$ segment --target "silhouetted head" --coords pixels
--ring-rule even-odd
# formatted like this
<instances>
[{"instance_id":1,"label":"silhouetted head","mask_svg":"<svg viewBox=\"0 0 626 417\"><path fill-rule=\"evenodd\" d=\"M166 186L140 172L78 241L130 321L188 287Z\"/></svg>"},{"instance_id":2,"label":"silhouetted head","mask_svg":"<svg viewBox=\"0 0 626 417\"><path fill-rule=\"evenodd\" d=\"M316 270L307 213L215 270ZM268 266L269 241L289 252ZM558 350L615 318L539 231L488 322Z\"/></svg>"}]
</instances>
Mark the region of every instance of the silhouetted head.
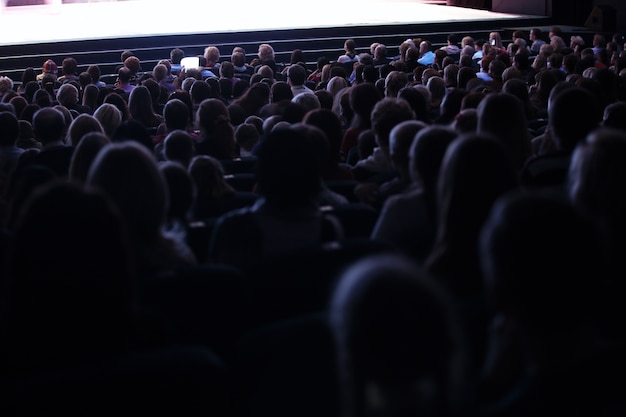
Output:
<instances>
[{"instance_id":1,"label":"silhouetted head","mask_svg":"<svg viewBox=\"0 0 626 417\"><path fill-rule=\"evenodd\" d=\"M319 149L319 141L326 141L324 133L315 127L298 123L287 128L273 129L261 143L258 151L257 182L260 193L267 199L268 203L278 206L287 207L315 204L315 200L320 190L321 180L322 154Z\"/></svg>"},{"instance_id":2,"label":"silhouetted head","mask_svg":"<svg viewBox=\"0 0 626 417\"><path fill-rule=\"evenodd\" d=\"M379 255L355 262L341 275L332 297L330 312L331 325L336 341L344 416L405 415L446 415L455 408L457 376L462 372L462 364L459 360L460 345L448 298L424 271L407 259L394 255Z\"/></svg>"},{"instance_id":3,"label":"silhouetted head","mask_svg":"<svg viewBox=\"0 0 626 417\"><path fill-rule=\"evenodd\" d=\"M496 311L520 319L527 336L561 334L580 324L582 319L590 314L594 293L601 285L603 262L603 246L593 225L572 207L569 202L545 193L518 193L506 194L495 204L485 224L480 237L479 249L488 297Z\"/></svg>"}]
</instances>

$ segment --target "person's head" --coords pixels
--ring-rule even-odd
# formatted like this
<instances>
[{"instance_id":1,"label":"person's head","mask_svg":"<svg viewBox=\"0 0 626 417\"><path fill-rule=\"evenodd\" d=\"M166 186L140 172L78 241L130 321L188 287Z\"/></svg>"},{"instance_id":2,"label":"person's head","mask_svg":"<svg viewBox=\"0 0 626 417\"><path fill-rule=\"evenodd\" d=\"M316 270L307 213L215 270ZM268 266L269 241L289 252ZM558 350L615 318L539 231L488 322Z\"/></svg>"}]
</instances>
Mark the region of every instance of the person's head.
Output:
<instances>
[{"instance_id":1,"label":"person's head","mask_svg":"<svg viewBox=\"0 0 626 417\"><path fill-rule=\"evenodd\" d=\"M426 98L418 88L414 87L403 87L398 93L398 97L407 101L415 113L416 120L421 121L426 123L430 123L430 117L429 113L430 107L430 100Z\"/></svg>"},{"instance_id":2,"label":"person's head","mask_svg":"<svg viewBox=\"0 0 626 417\"><path fill-rule=\"evenodd\" d=\"M229 114L227 106L220 99L210 98L203 101L198 108L196 116L196 122L199 129L199 133L202 139L210 141L213 151L213 156L219 159L229 159L234 157L235 153L235 145L234 130L229 120Z\"/></svg>"},{"instance_id":3,"label":"person's head","mask_svg":"<svg viewBox=\"0 0 626 417\"><path fill-rule=\"evenodd\" d=\"M66 142L72 146L76 147L85 134L92 132L104 133L103 127L97 119L93 116L88 114L80 114L72 121L68 128Z\"/></svg>"},{"instance_id":4,"label":"person's head","mask_svg":"<svg viewBox=\"0 0 626 417\"><path fill-rule=\"evenodd\" d=\"M414 183L420 184L427 196L435 196L437 183L440 173L440 168L446 151L449 145L457 138L458 134L450 127L438 125L432 125L424 128L417 132L409 150L409 165L411 178Z\"/></svg>"},{"instance_id":5,"label":"person's head","mask_svg":"<svg viewBox=\"0 0 626 417\"><path fill-rule=\"evenodd\" d=\"M295 64L302 63L306 62L306 61L303 50L301 49L295 49L291 51L290 60L290 64Z\"/></svg>"},{"instance_id":6,"label":"person's head","mask_svg":"<svg viewBox=\"0 0 626 417\"><path fill-rule=\"evenodd\" d=\"M133 51L129 50L123 50L120 54L120 62L123 63L127 58L135 55Z\"/></svg>"},{"instance_id":7,"label":"person's head","mask_svg":"<svg viewBox=\"0 0 626 417\"><path fill-rule=\"evenodd\" d=\"M43 63L42 68L42 74L49 74L55 78L55 80L58 72L58 67L54 60L50 59L48 59Z\"/></svg>"},{"instance_id":8,"label":"person's head","mask_svg":"<svg viewBox=\"0 0 626 417\"><path fill-rule=\"evenodd\" d=\"M95 110L93 115L100 123L102 127L105 134L110 138L112 137L114 133L120 125L122 121L122 114L120 110L114 105L110 103L104 103Z\"/></svg>"},{"instance_id":9,"label":"person's head","mask_svg":"<svg viewBox=\"0 0 626 417\"><path fill-rule=\"evenodd\" d=\"M30 81L35 81L37 80L37 76L36 72L33 67L29 67L25 68L21 76L21 81L23 85L24 85Z\"/></svg>"},{"instance_id":10,"label":"person's head","mask_svg":"<svg viewBox=\"0 0 626 417\"><path fill-rule=\"evenodd\" d=\"M79 99L79 92L77 88L73 84L69 83L65 83L59 87L57 93L56 98L59 104L66 107L71 109L78 103Z\"/></svg>"},{"instance_id":11,"label":"person's head","mask_svg":"<svg viewBox=\"0 0 626 417\"><path fill-rule=\"evenodd\" d=\"M543 56L544 58L548 59L550 55L552 55L555 51L554 52L554 48L551 43L546 43L542 45L541 44L539 55Z\"/></svg>"},{"instance_id":12,"label":"person's head","mask_svg":"<svg viewBox=\"0 0 626 417\"><path fill-rule=\"evenodd\" d=\"M602 124L603 127L618 129L626 131L626 102L618 101L607 106L604 110Z\"/></svg>"},{"instance_id":13,"label":"person's head","mask_svg":"<svg viewBox=\"0 0 626 417\"><path fill-rule=\"evenodd\" d=\"M129 112L132 117L144 123L146 127L153 127L147 122L146 116L150 116L154 115L151 93L146 86L140 85L132 90L129 97L128 106Z\"/></svg>"},{"instance_id":14,"label":"person's head","mask_svg":"<svg viewBox=\"0 0 626 417\"><path fill-rule=\"evenodd\" d=\"M36 112L41 108L38 104L31 103L26 106L23 110L20 115L20 119L31 121L34 114ZM65 107L61 106L59 106L63 108Z\"/></svg>"},{"instance_id":15,"label":"person's head","mask_svg":"<svg viewBox=\"0 0 626 417\"><path fill-rule=\"evenodd\" d=\"M350 86L349 85L348 81L343 77L339 76L333 76L328 82L325 89L331 93L333 97L341 90Z\"/></svg>"},{"instance_id":16,"label":"person's head","mask_svg":"<svg viewBox=\"0 0 626 417\"><path fill-rule=\"evenodd\" d=\"M186 168L188 167L195 154L195 148L193 139L189 133L185 130L174 130L167 134L164 140L164 156L167 161L176 161Z\"/></svg>"},{"instance_id":17,"label":"person's head","mask_svg":"<svg viewBox=\"0 0 626 417\"><path fill-rule=\"evenodd\" d=\"M291 102L302 106L306 112L313 110L320 109L321 105L317 96L314 94L304 92L296 95L292 98Z\"/></svg>"},{"instance_id":18,"label":"person's head","mask_svg":"<svg viewBox=\"0 0 626 417\"><path fill-rule=\"evenodd\" d=\"M7 102L0 102L0 112L8 112L13 114L17 116L15 109L12 104L11 104Z\"/></svg>"},{"instance_id":19,"label":"person's head","mask_svg":"<svg viewBox=\"0 0 626 417\"><path fill-rule=\"evenodd\" d=\"M257 184L261 195L265 197L269 204L284 207L296 207L314 205L321 186L322 153L319 146L326 141L324 133L316 127L297 123L288 127L272 129L260 144L258 154L257 173Z\"/></svg>"},{"instance_id":20,"label":"person's head","mask_svg":"<svg viewBox=\"0 0 626 417\"><path fill-rule=\"evenodd\" d=\"M584 40L581 36L577 35L572 35L570 38L570 48L575 52L579 52L583 49L585 45L585 41Z\"/></svg>"},{"instance_id":21,"label":"person's head","mask_svg":"<svg viewBox=\"0 0 626 417\"><path fill-rule=\"evenodd\" d=\"M272 46L268 44L264 43L265 44L260 44L258 48L258 57L261 61L261 62L269 60L274 60L274 50Z\"/></svg>"},{"instance_id":22,"label":"person's head","mask_svg":"<svg viewBox=\"0 0 626 417\"><path fill-rule=\"evenodd\" d=\"M387 49L386 45L382 44L379 43L374 50L372 56L373 56L375 60L381 61L386 59L387 55Z\"/></svg>"},{"instance_id":23,"label":"person's head","mask_svg":"<svg viewBox=\"0 0 626 417\"><path fill-rule=\"evenodd\" d=\"M397 124L391 131L389 137L389 151L391 159L395 169L398 173L401 179L410 180L409 155L409 151L415 137L421 130L427 126L424 122L413 120L407 120Z\"/></svg>"},{"instance_id":24,"label":"person's head","mask_svg":"<svg viewBox=\"0 0 626 417\"><path fill-rule=\"evenodd\" d=\"M235 138L238 145L240 149L240 153L251 153L255 145L259 142L261 134L258 129L254 124L244 122L238 126L235 130Z\"/></svg>"},{"instance_id":25,"label":"person's head","mask_svg":"<svg viewBox=\"0 0 626 417\"><path fill-rule=\"evenodd\" d=\"M124 67L128 68L130 70L132 75L136 75L140 70L141 72L141 63L138 57L134 56L130 56L124 60Z\"/></svg>"},{"instance_id":26,"label":"person's head","mask_svg":"<svg viewBox=\"0 0 626 417\"><path fill-rule=\"evenodd\" d=\"M424 270L408 258L388 254L364 258L350 265L340 276L330 301L330 323L336 341L343 412L344 416L395 415L447 415L457 408L458 376L463 375L462 352L457 325L448 296Z\"/></svg>"},{"instance_id":27,"label":"person's head","mask_svg":"<svg viewBox=\"0 0 626 417\"><path fill-rule=\"evenodd\" d=\"M87 73L89 73L91 77L93 83L97 83L100 79L101 75L101 71L99 66L94 64L90 65L87 69Z\"/></svg>"},{"instance_id":28,"label":"person's head","mask_svg":"<svg viewBox=\"0 0 626 417\"><path fill-rule=\"evenodd\" d=\"M626 206L626 199L621 191L626 180L626 173L623 161L626 154L626 135L623 130L603 127L591 133L583 143L579 144L573 153L568 175L567 191L570 199L578 210L594 221L603 233L603 240L607 245L606 250L608 265L607 271L610 275L610 288L619 293L624 286L623 282L619 277L619 271L623 262L624 240L624 233L626 226L622 213Z\"/></svg>"},{"instance_id":29,"label":"person's head","mask_svg":"<svg viewBox=\"0 0 626 417\"><path fill-rule=\"evenodd\" d=\"M371 123L372 129L375 135L377 144L382 148L388 150L389 148L389 136L392 129L398 124L407 120L414 120L415 114L406 100L398 98L393 98L387 97L378 101L372 110L371 117Z\"/></svg>"},{"instance_id":30,"label":"person's head","mask_svg":"<svg viewBox=\"0 0 626 417\"><path fill-rule=\"evenodd\" d=\"M437 123L442 124L449 124L453 123L455 116L460 112L462 105L464 97L468 95L468 91L463 89L455 88L448 91L440 105L440 112L439 116L436 121Z\"/></svg>"},{"instance_id":31,"label":"person's head","mask_svg":"<svg viewBox=\"0 0 626 417\"><path fill-rule=\"evenodd\" d=\"M8 102L13 108L15 113L18 118L20 118L21 113L24 109L29 103L28 102L23 96L18 95L16 96L11 98Z\"/></svg>"},{"instance_id":32,"label":"person's head","mask_svg":"<svg viewBox=\"0 0 626 417\"><path fill-rule=\"evenodd\" d=\"M207 82L198 80L192 84L189 90L189 93L193 103L197 105L206 99L213 97L212 92L212 88Z\"/></svg>"},{"instance_id":33,"label":"person's head","mask_svg":"<svg viewBox=\"0 0 626 417\"><path fill-rule=\"evenodd\" d=\"M49 143L63 140L67 129L66 121L64 115L58 110L54 108L49 107L38 110L34 115L32 123L34 138L41 142L44 146Z\"/></svg>"},{"instance_id":34,"label":"person's head","mask_svg":"<svg viewBox=\"0 0 626 417\"><path fill-rule=\"evenodd\" d=\"M306 71L301 65L292 65L288 67L287 74L287 79L289 83L293 86L303 86L306 80Z\"/></svg>"},{"instance_id":35,"label":"person's head","mask_svg":"<svg viewBox=\"0 0 626 417\"><path fill-rule=\"evenodd\" d=\"M602 48L606 47L606 38L603 34L597 33L596 32L593 37L592 43L594 47Z\"/></svg>"},{"instance_id":36,"label":"person's head","mask_svg":"<svg viewBox=\"0 0 626 417\"><path fill-rule=\"evenodd\" d=\"M461 46L462 50L465 46L469 46L473 49L475 45L475 42L473 37L469 36L464 36L461 40Z\"/></svg>"},{"instance_id":37,"label":"person's head","mask_svg":"<svg viewBox=\"0 0 626 417\"><path fill-rule=\"evenodd\" d=\"M563 39L559 36L553 36L550 41L550 44L555 52L561 51L564 47L565 49L566 45Z\"/></svg>"},{"instance_id":38,"label":"person's head","mask_svg":"<svg viewBox=\"0 0 626 417\"><path fill-rule=\"evenodd\" d=\"M422 72L421 79L421 84L425 86L427 85L428 81L431 77L438 76L440 75L439 71L433 68L427 68Z\"/></svg>"},{"instance_id":39,"label":"person's head","mask_svg":"<svg viewBox=\"0 0 626 417\"><path fill-rule=\"evenodd\" d=\"M283 81L278 81L271 85L270 92L270 103L276 103L280 102L284 100L291 100L293 97L293 92L291 88L287 82Z\"/></svg>"},{"instance_id":40,"label":"person's head","mask_svg":"<svg viewBox=\"0 0 626 417\"><path fill-rule=\"evenodd\" d=\"M168 229L176 230L181 223L186 224L190 217L191 210L195 196L195 190L192 178L185 167L178 162L169 160L159 163L158 168L162 174L168 190L167 195L168 199L165 228Z\"/></svg>"},{"instance_id":41,"label":"person's head","mask_svg":"<svg viewBox=\"0 0 626 417\"><path fill-rule=\"evenodd\" d=\"M249 81L244 79L241 79L237 81L232 85L232 95L233 99L236 99L244 95L247 90L249 89L250 85Z\"/></svg>"},{"instance_id":42,"label":"person's head","mask_svg":"<svg viewBox=\"0 0 626 417\"><path fill-rule=\"evenodd\" d=\"M426 85L429 90L431 94L431 106L435 108L439 107L445 96L447 90L446 89L445 82L442 77L436 76L428 77L428 81Z\"/></svg>"},{"instance_id":43,"label":"person's head","mask_svg":"<svg viewBox=\"0 0 626 417\"><path fill-rule=\"evenodd\" d=\"M354 54L356 51L356 41L355 43L354 39L346 39L344 43L344 50L346 53L350 53Z\"/></svg>"},{"instance_id":44,"label":"person's head","mask_svg":"<svg viewBox=\"0 0 626 417\"><path fill-rule=\"evenodd\" d=\"M540 40L542 39L543 35L543 33L541 29L539 28L532 28L529 33L529 37L531 41Z\"/></svg>"},{"instance_id":45,"label":"person's head","mask_svg":"<svg viewBox=\"0 0 626 417\"><path fill-rule=\"evenodd\" d=\"M527 71L530 67L529 54L527 53L517 53L513 58L512 66L520 71Z\"/></svg>"},{"instance_id":46,"label":"person's head","mask_svg":"<svg viewBox=\"0 0 626 417\"><path fill-rule=\"evenodd\" d=\"M170 52L170 60L172 64L180 64L182 59L186 56L183 50L179 48L173 48Z\"/></svg>"},{"instance_id":47,"label":"person's head","mask_svg":"<svg viewBox=\"0 0 626 417\"><path fill-rule=\"evenodd\" d=\"M128 67L124 66L118 70L118 75L117 79L120 84L126 84L130 83L130 81L133 75L132 71L128 68Z\"/></svg>"},{"instance_id":48,"label":"person's head","mask_svg":"<svg viewBox=\"0 0 626 417\"><path fill-rule=\"evenodd\" d=\"M0 76L0 96L2 96L13 89L13 82L11 78L4 76Z\"/></svg>"},{"instance_id":49,"label":"person's head","mask_svg":"<svg viewBox=\"0 0 626 417\"><path fill-rule=\"evenodd\" d=\"M188 170L196 189L199 198L219 198L226 194L234 193L234 189L228 184L224 178L224 170L222 165L219 160L211 156L205 155L197 155L192 159Z\"/></svg>"},{"instance_id":50,"label":"person's head","mask_svg":"<svg viewBox=\"0 0 626 417\"><path fill-rule=\"evenodd\" d=\"M167 78L168 74L168 70L166 66L163 64L158 64L153 67L153 69L152 73L155 81L159 82L163 81Z\"/></svg>"},{"instance_id":51,"label":"person's head","mask_svg":"<svg viewBox=\"0 0 626 417\"><path fill-rule=\"evenodd\" d=\"M17 349L12 359L19 368L28 367L29 372L39 367L62 363L66 366L83 365L88 360L122 350L130 334L134 289L134 267L128 239L119 212L106 195L99 190L58 179L38 188L24 204L15 232L7 277L3 284L3 307L12 319L3 331L10 334L11 345Z\"/></svg>"},{"instance_id":52,"label":"person's head","mask_svg":"<svg viewBox=\"0 0 626 417\"><path fill-rule=\"evenodd\" d=\"M373 65L367 65L363 66L362 74L362 78L364 82L375 83L380 77L380 75L378 69Z\"/></svg>"},{"instance_id":53,"label":"person's head","mask_svg":"<svg viewBox=\"0 0 626 417\"><path fill-rule=\"evenodd\" d=\"M459 70L459 66L455 64L450 64L445 67L443 73L443 78L447 88L453 88L457 87L457 79Z\"/></svg>"},{"instance_id":54,"label":"person's head","mask_svg":"<svg viewBox=\"0 0 626 417\"><path fill-rule=\"evenodd\" d=\"M219 71L220 77L231 79L234 77L234 67L231 61L226 61L222 63L221 62Z\"/></svg>"},{"instance_id":55,"label":"person's head","mask_svg":"<svg viewBox=\"0 0 626 417\"><path fill-rule=\"evenodd\" d=\"M244 53L240 52L233 52L231 56L231 63L236 67L240 68L245 66L246 62L246 58Z\"/></svg>"},{"instance_id":56,"label":"person's head","mask_svg":"<svg viewBox=\"0 0 626 417\"><path fill-rule=\"evenodd\" d=\"M63 75L68 75L75 76L76 74L78 65L76 59L72 57L68 57L62 60L62 71Z\"/></svg>"},{"instance_id":57,"label":"person's head","mask_svg":"<svg viewBox=\"0 0 626 417\"><path fill-rule=\"evenodd\" d=\"M98 96L100 93L100 89L94 84L87 84L83 89L83 106L88 106L91 113L98 107ZM46 92L46 95L50 96Z\"/></svg>"},{"instance_id":58,"label":"person's head","mask_svg":"<svg viewBox=\"0 0 626 417\"><path fill-rule=\"evenodd\" d=\"M549 125L558 149L565 151L572 152L576 146L584 140L588 134L598 126L602 116L596 99L589 91L579 87L571 87L555 93L551 96L548 111L548 115Z\"/></svg>"},{"instance_id":59,"label":"person's head","mask_svg":"<svg viewBox=\"0 0 626 417\"><path fill-rule=\"evenodd\" d=\"M70 163L68 175L69 179L80 182L85 182L92 164L100 150L102 149L111 142L108 136L100 132L95 131L84 134L76 146Z\"/></svg>"},{"instance_id":60,"label":"person's head","mask_svg":"<svg viewBox=\"0 0 626 417\"><path fill-rule=\"evenodd\" d=\"M438 224L435 245L427 264L432 269L443 259L442 255L446 253L454 257L467 268L467 275L452 277L449 284L457 293L468 294L483 294L483 285L478 264L478 258L475 252L477 237L495 201L518 186L518 176L516 168L512 162L510 153L502 142L487 134L472 134L455 139L448 147L444 156L437 186L437 202ZM468 252L466 248L475 248Z\"/></svg>"},{"instance_id":61,"label":"person's head","mask_svg":"<svg viewBox=\"0 0 626 417\"><path fill-rule=\"evenodd\" d=\"M527 354L533 359L542 361L543 353L536 351L537 347L545 348L544 341L558 329L559 337L569 334L580 326L583 320L588 319L599 285L598 281L590 281L590 277L602 277L604 243L599 240L596 228L567 201L547 193L517 192L504 196L497 201L485 223L479 238L479 251L487 296L490 308L504 317L516 320L521 326L525 338L529 341Z\"/></svg>"},{"instance_id":62,"label":"person's head","mask_svg":"<svg viewBox=\"0 0 626 417\"><path fill-rule=\"evenodd\" d=\"M472 79L477 78L476 73L473 68L469 67L460 67L457 73L457 79L456 84L458 88L467 89L468 82Z\"/></svg>"},{"instance_id":63,"label":"person's head","mask_svg":"<svg viewBox=\"0 0 626 417\"><path fill-rule=\"evenodd\" d=\"M64 118L66 129L68 128L72 121L75 115L67 109L67 107L60 105L55 105L53 108L61 112Z\"/></svg>"},{"instance_id":64,"label":"person's head","mask_svg":"<svg viewBox=\"0 0 626 417\"><path fill-rule=\"evenodd\" d=\"M232 103L241 106L244 111L246 116L258 114L262 107L270 103L271 88L265 83L261 82L254 84L244 92L245 93Z\"/></svg>"},{"instance_id":65,"label":"person's head","mask_svg":"<svg viewBox=\"0 0 626 417\"><path fill-rule=\"evenodd\" d=\"M154 157L147 148L133 141L122 142L110 144L99 152L89 172L87 184L98 187L108 195L120 210L128 228L132 239L135 244L143 244L149 247L161 238L161 231L165 218L167 196L167 189L162 175L159 171Z\"/></svg>"},{"instance_id":66,"label":"person's head","mask_svg":"<svg viewBox=\"0 0 626 417\"><path fill-rule=\"evenodd\" d=\"M328 155L325 159L325 162L329 165L336 165L339 160L341 143L343 136L343 132L340 118L332 110L326 109L318 109L307 112L303 120L303 124L314 126L323 131L326 136L328 143Z\"/></svg>"},{"instance_id":67,"label":"person's head","mask_svg":"<svg viewBox=\"0 0 626 417\"><path fill-rule=\"evenodd\" d=\"M168 131L179 130L185 130L190 126L191 120L191 114L188 105L178 98L174 98L167 101L163 109L163 114L164 122Z\"/></svg>"},{"instance_id":68,"label":"person's head","mask_svg":"<svg viewBox=\"0 0 626 417\"><path fill-rule=\"evenodd\" d=\"M374 42L370 44L370 46L369 50L371 55L374 56L375 54L375 50L378 45L380 45L380 43L378 42Z\"/></svg>"},{"instance_id":69,"label":"person's head","mask_svg":"<svg viewBox=\"0 0 626 417\"><path fill-rule=\"evenodd\" d=\"M6 147L15 146L16 142L19 137L19 124L18 119L13 113L5 111L1 111L0 114L0 147Z\"/></svg>"},{"instance_id":70,"label":"person's head","mask_svg":"<svg viewBox=\"0 0 626 417\"><path fill-rule=\"evenodd\" d=\"M391 71L385 79L385 97L389 97L393 98L397 97L399 90L406 86L408 82L408 77L406 73L401 71Z\"/></svg>"},{"instance_id":71,"label":"person's head","mask_svg":"<svg viewBox=\"0 0 626 417\"><path fill-rule=\"evenodd\" d=\"M506 64L501 61L502 60L495 59L489 63L488 75L494 79L494 80L498 80L501 81L502 79L503 74L507 67Z\"/></svg>"},{"instance_id":72,"label":"person's head","mask_svg":"<svg viewBox=\"0 0 626 417\"><path fill-rule=\"evenodd\" d=\"M526 160L530 157L531 151L530 139L527 128L526 112L522 101L514 95L505 93L492 93L486 95L481 101L477 108L478 114L478 133L484 135L492 135L503 144L515 166L519 169L523 166Z\"/></svg>"},{"instance_id":73,"label":"person's head","mask_svg":"<svg viewBox=\"0 0 626 417\"><path fill-rule=\"evenodd\" d=\"M501 33L494 31L489 34L489 44L492 46L499 48L504 48L501 37Z\"/></svg>"},{"instance_id":74,"label":"person's head","mask_svg":"<svg viewBox=\"0 0 626 417\"><path fill-rule=\"evenodd\" d=\"M314 92L318 99L321 108L332 110L334 102L334 96L328 90L324 89L319 89L314 91Z\"/></svg>"},{"instance_id":75,"label":"person's head","mask_svg":"<svg viewBox=\"0 0 626 417\"><path fill-rule=\"evenodd\" d=\"M266 78L267 79L274 80L275 78L274 70L268 65L262 65L255 71L257 72L253 75L258 77L258 81L262 81L261 80ZM251 84L255 84L254 83L251 76Z\"/></svg>"},{"instance_id":76,"label":"person's head","mask_svg":"<svg viewBox=\"0 0 626 417\"><path fill-rule=\"evenodd\" d=\"M358 119L357 121L355 118L355 123L359 123L361 127L368 128L371 126L371 112L377 102L381 100L382 97L377 88L373 84L367 83L363 83L352 87L345 91L349 92L349 105Z\"/></svg>"},{"instance_id":77,"label":"person's head","mask_svg":"<svg viewBox=\"0 0 626 417\"><path fill-rule=\"evenodd\" d=\"M473 69L475 65L474 66L474 62L473 58L474 50L471 46L466 46L461 52L461 54L459 60L459 64L458 64L460 68L468 67Z\"/></svg>"},{"instance_id":78,"label":"person's head","mask_svg":"<svg viewBox=\"0 0 626 417\"><path fill-rule=\"evenodd\" d=\"M84 71L78 75L78 82L81 88L82 89L83 89L89 85L94 85L93 80L91 76L88 72Z\"/></svg>"},{"instance_id":79,"label":"person's head","mask_svg":"<svg viewBox=\"0 0 626 417\"><path fill-rule=\"evenodd\" d=\"M27 99L29 103L33 103L35 101L33 100L35 93L39 90L41 90L41 87L37 81L29 81L28 83L23 86L24 96Z\"/></svg>"}]
</instances>

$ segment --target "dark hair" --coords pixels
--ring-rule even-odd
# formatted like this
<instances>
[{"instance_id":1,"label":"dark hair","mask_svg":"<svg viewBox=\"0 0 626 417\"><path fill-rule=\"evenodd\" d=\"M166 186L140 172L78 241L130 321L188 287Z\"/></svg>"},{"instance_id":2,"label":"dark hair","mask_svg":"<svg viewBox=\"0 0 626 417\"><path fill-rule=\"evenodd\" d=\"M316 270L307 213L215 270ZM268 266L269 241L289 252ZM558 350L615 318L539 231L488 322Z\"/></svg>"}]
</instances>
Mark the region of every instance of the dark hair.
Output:
<instances>
[{"instance_id":1,"label":"dark hair","mask_svg":"<svg viewBox=\"0 0 626 417\"><path fill-rule=\"evenodd\" d=\"M19 123L17 118L15 114L8 112L4 111L0 113L0 145L5 146L13 146L16 142L19 137Z\"/></svg>"},{"instance_id":2,"label":"dark hair","mask_svg":"<svg viewBox=\"0 0 626 417\"><path fill-rule=\"evenodd\" d=\"M320 190L321 184L321 155L316 144L316 140L324 135L320 130L314 127L297 123L287 128L273 129L264 140L260 142L256 174L258 187L261 194L266 197L268 203L279 206L288 207L313 204Z\"/></svg>"},{"instance_id":3,"label":"dark hair","mask_svg":"<svg viewBox=\"0 0 626 417\"><path fill-rule=\"evenodd\" d=\"M62 62L62 71L64 75L75 75L77 70L77 65L78 67L77 61L72 57L66 57Z\"/></svg>"}]
</instances>

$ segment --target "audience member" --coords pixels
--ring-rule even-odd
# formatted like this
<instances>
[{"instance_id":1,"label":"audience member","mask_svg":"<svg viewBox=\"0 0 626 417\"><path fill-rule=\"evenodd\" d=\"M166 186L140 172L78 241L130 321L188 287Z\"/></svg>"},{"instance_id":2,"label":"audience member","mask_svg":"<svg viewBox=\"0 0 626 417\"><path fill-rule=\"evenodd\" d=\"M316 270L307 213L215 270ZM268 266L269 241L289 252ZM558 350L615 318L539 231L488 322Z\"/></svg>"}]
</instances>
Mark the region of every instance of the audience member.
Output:
<instances>
[{"instance_id":1,"label":"audience member","mask_svg":"<svg viewBox=\"0 0 626 417\"><path fill-rule=\"evenodd\" d=\"M128 230L137 265L137 271L141 280L155 279L159 273L177 267L192 265L196 263L195 257L184 241L164 234L163 230L167 208L166 204L167 186L154 158L146 148L132 141L110 144L99 152L88 175L87 184L101 189L110 197L121 213Z\"/></svg>"},{"instance_id":2,"label":"audience member","mask_svg":"<svg viewBox=\"0 0 626 417\"><path fill-rule=\"evenodd\" d=\"M74 148L67 145L64 141L68 128L63 113L55 108L48 107L38 110L34 115L32 124L34 139L42 143L41 151L29 158L24 160L24 164L37 164L45 166L53 170L58 176L65 177L67 176L72 155ZM18 165L22 164L21 160Z\"/></svg>"}]
</instances>

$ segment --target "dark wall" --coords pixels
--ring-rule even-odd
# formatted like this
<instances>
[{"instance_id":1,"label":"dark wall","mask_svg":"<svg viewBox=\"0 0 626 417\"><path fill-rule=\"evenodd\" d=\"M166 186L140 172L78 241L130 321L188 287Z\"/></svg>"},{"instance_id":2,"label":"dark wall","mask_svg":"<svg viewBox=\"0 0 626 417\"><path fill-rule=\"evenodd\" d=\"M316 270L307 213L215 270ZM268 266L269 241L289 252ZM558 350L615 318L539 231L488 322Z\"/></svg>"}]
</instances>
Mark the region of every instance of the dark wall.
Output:
<instances>
[{"instance_id":1,"label":"dark wall","mask_svg":"<svg viewBox=\"0 0 626 417\"><path fill-rule=\"evenodd\" d=\"M593 0L578 0L574 1L570 0L552 0L552 16L554 20L560 24L576 26L584 26L585 23L594 6Z\"/></svg>"}]
</instances>

